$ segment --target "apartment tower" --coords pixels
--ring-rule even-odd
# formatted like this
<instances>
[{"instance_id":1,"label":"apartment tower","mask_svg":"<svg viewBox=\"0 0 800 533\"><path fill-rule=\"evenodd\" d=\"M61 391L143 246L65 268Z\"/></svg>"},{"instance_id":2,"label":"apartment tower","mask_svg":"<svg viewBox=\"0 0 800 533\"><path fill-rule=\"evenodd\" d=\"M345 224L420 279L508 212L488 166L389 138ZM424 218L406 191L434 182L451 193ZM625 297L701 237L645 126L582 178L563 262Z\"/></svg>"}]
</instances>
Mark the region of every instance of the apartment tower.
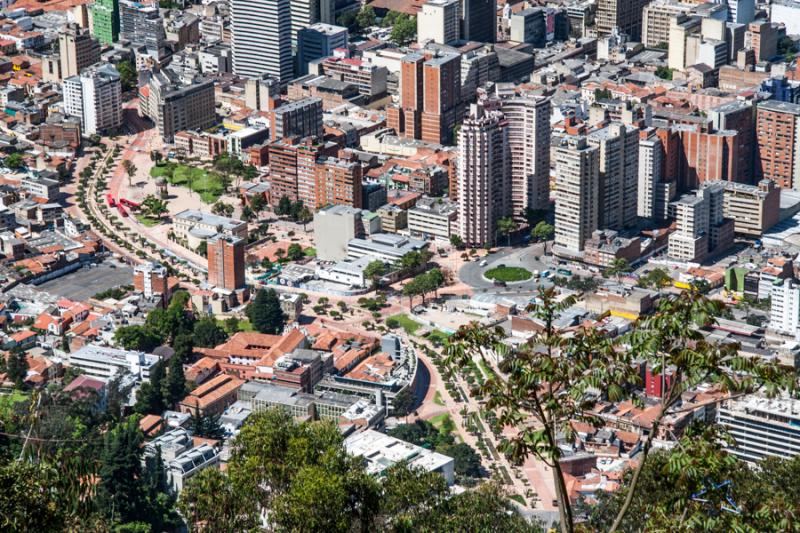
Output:
<instances>
[{"instance_id":1,"label":"apartment tower","mask_svg":"<svg viewBox=\"0 0 800 533\"><path fill-rule=\"evenodd\" d=\"M527 209L546 210L549 205L550 137L550 110L551 104L548 98L533 96L521 96L505 100L502 105L502 111L508 123L508 141L511 160L511 203L513 216L523 219Z\"/></svg>"},{"instance_id":2,"label":"apartment tower","mask_svg":"<svg viewBox=\"0 0 800 533\"><path fill-rule=\"evenodd\" d=\"M207 240L208 280L209 284L222 289L233 291L245 288L245 240L239 237L221 234L217 234Z\"/></svg>"},{"instance_id":3,"label":"apartment tower","mask_svg":"<svg viewBox=\"0 0 800 533\"><path fill-rule=\"evenodd\" d=\"M800 157L798 157L798 145L800 141L798 130L800 123L800 105L787 102L769 100L758 104L757 108L756 129L757 144L756 163L756 170L758 177L773 180L780 188L800 188Z\"/></svg>"},{"instance_id":4,"label":"apartment tower","mask_svg":"<svg viewBox=\"0 0 800 533\"><path fill-rule=\"evenodd\" d=\"M75 24L70 24L64 32L59 34L59 53L61 72L61 76L65 78L78 75L82 70L100 61L100 45L98 41L91 36L88 30L82 29Z\"/></svg>"},{"instance_id":5,"label":"apartment tower","mask_svg":"<svg viewBox=\"0 0 800 533\"><path fill-rule=\"evenodd\" d=\"M599 227L605 229L621 229L635 224L637 219L639 134L637 129L620 123L613 123L605 127L592 132L587 136L588 145L598 147L600 162L600 212Z\"/></svg>"},{"instance_id":6,"label":"apartment tower","mask_svg":"<svg viewBox=\"0 0 800 533\"><path fill-rule=\"evenodd\" d=\"M492 244L497 240L497 221L511 214L511 170L506 121L500 112L487 112L481 105L475 104L471 106L469 117L465 119L459 132L458 175L459 235L468 246L481 246L487 243Z\"/></svg>"},{"instance_id":7,"label":"apartment tower","mask_svg":"<svg viewBox=\"0 0 800 533\"><path fill-rule=\"evenodd\" d=\"M555 226L554 253L570 256L578 256L582 253L585 243L599 226L600 206L600 157L598 148L590 145L585 137L572 136L561 139L554 148L556 180L555 191Z\"/></svg>"}]
</instances>

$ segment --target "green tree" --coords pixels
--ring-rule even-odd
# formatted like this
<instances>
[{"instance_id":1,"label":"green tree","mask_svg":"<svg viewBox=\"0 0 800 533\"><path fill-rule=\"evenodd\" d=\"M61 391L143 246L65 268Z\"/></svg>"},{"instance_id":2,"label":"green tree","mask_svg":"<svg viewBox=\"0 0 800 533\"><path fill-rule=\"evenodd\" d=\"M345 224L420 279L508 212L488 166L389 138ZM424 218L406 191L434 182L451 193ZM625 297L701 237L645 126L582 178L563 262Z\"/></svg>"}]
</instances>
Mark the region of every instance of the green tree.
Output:
<instances>
[{"instance_id":1,"label":"green tree","mask_svg":"<svg viewBox=\"0 0 800 533\"><path fill-rule=\"evenodd\" d=\"M138 74L132 60L123 60L116 64L116 67L120 75L120 80L123 92L138 88Z\"/></svg>"},{"instance_id":2,"label":"green tree","mask_svg":"<svg viewBox=\"0 0 800 533\"><path fill-rule=\"evenodd\" d=\"M399 46L405 46L412 42L416 37L416 18L413 16L405 14L400 14L395 21L394 25L390 34L390 39Z\"/></svg>"},{"instance_id":3,"label":"green tree","mask_svg":"<svg viewBox=\"0 0 800 533\"><path fill-rule=\"evenodd\" d=\"M254 329L261 333L278 334L282 331L286 321L286 317L281 308L277 293L272 289L267 289L261 288L257 293L255 299L246 307L246 313Z\"/></svg>"},{"instance_id":4,"label":"green tree","mask_svg":"<svg viewBox=\"0 0 800 533\"><path fill-rule=\"evenodd\" d=\"M376 15L374 9L369 5L364 5L359 11L356 17L356 23L362 31L366 29L375 25L376 19Z\"/></svg>"},{"instance_id":5,"label":"green tree","mask_svg":"<svg viewBox=\"0 0 800 533\"><path fill-rule=\"evenodd\" d=\"M284 195L279 200L279 202L275 209L275 214L279 216L290 216L292 211L292 201L288 196Z\"/></svg>"},{"instance_id":6,"label":"green tree","mask_svg":"<svg viewBox=\"0 0 800 533\"><path fill-rule=\"evenodd\" d=\"M122 161L122 166L128 178L128 185L131 186L131 179L135 176L138 169L135 165L131 160L126 159Z\"/></svg>"},{"instance_id":7,"label":"green tree","mask_svg":"<svg viewBox=\"0 0 800 533\"><path fill-rule=\"evenodd\" d=\"M298 261L305 257L302 247L298 243L293 243L288 246L287 253L287 258L292 261Z\"/></svg>"},{"instance_id":8,"label":"green tree","mask_svg":"<svg viewBox=\"0 0 800 533\"><path fill-rule=\"evenodd\" d=\"M652 288L657 289L667 287L671 285L673 281L668 271L663 268L656 268L641 277L637 280L637 285L644 288Z\"/></svg>"},{"instance_id":9,"label":"green tree","mask_svg":"<svg viewBox=\"0 0 800 533\"><path fill-rule=\"evenodd\" d=\"M141 414L156 414L160 415L166 408L163 392L165 380L165 365L163 361L159 361L150 368L150 375L149 380L142 383L136 394L136 402L134 406L134 412Z\"/></svg>"},{"instance_id":10,"label":"green tree","mask_svg":"<svg viewBox=\"0 0 800 533\"><path fill-rule=\"evenodd\" d=\"M260 212L266 207L267 203L263 195L258 194L250 199L250 208L256 213Z\"/></svg>"},{"instance_id":11,"label":"green tree","mask_svg":"<svg viewBox=\"0 0 800 533\"><path fill-rule=\"evenodd\" d=\"M172 346L174 353L174 357L178 358L181 362L186 363L191 362L194 346L194 338L193 334L185 333L177 334L173 341Z\"/></svg>"},{"instance_id":12,"label":"green tree","mask_svg":"<svg viewBox=\"0 0 800 533\"><path fill-rule=\"evenodd\" d=\"M225 433L220 423L219 416L207 414L194 413L190 422L193 433L198 436L211 439L221 439L224 437Z\"/></svg>"},{"instance_id":13,"label":"green tree","mask_svg":"<svg viewBox=\"0 0 800 533\"><path fill-rule=\"evenodd\" d=\"M547 241L553 238L555 231L554 226L543 220L538 222L531 231L531 239L537 242L545 242L545 248L544 253L547 254Z\"/></svg>"},{"instance_id":14,"label":"green tree","mask_svg":"<svg viewBox=\"0 0 800 533\"><path fill-rule=\"evenodd\" d=\"M230 334L234 334L239 331L239 320L236 316L232 316L225 319L224 324L225 330Z\"/></svg>"},{"instance_id":15,"label":"green tree","mask_svg":"<svg viewBox=\"0 0 800 533\"><path fill-rule=\"evenodd\" d=\"M128 350L135 350L150 353L164 342L164 338L151 328L143 325L133 325L131 326L124 326L117 328L114 334L114 339L117 344Z\"/></svg>"},{"instance_id":16,"label":"green tree","mask_svg":"<svg viewBox=\"0 0 800 533\"><path fill-rule=\"evenodd\" d=\"M666 80L672 80L673 78L674 69L664 66L660 66L655 70L655 75L660 78Z\"/></svg>"},{"instance_id":17,"label":"green tree","mask_svg":"<svg viewBox=\"0 0 800 533\"><path fill-rule=\"evenodd\" d=\"M59 492L54 490L58 483L59 471L47 463L34 464L22 461L8 461L0 466L0 485L3 489L0 493L0 528L4 531L62 531L66 529L66 508L58 499Z\"/></svg>"},{"instance_id":18,"label":"green tree","mask_svg":"<svg viewBox=\"0 0 800 533\"><path fill-rule=\"evenodd\" d=\"M497 220L497 225L499 233L507 237L507 245L510 246L510 242L511 236L517 230L519 226L515 220L511 217L505 217Z\"/></svg>"},{"instance_id":19,"label":"green tree","mask_svg":"<svg viewBox=\"0 0 800 533\"><path fill-rule=\"evenodd\" d=\"M462 238L458 235L453 233L450 237L450 245L458 249L462 249L464 247L464 243Z\"/></svg>"},{"instance_id":20,"label":"green tree","mask_svg":"<svg viewBox=\"0 0 800 533\"><path fill-rule=\"evenodd\" d=\"M138 417L130 417L116 426L105 435L97 493L98 508L113 522L122 523L138 521L146 516L141 483L142 478L141 455L142 434L138 426Z\"/></svg>"},{"instance_id":21,"label":"green tree","mask_svg":"<svg viewBox=\"0 0 800 533\"><path fill-rule=\"evenodd\" d=\"M164 214L168 213L168 207L165 201L155 197L154 195L149 195L142 201L142 206L149 217L157 219L161 219Z\"/></svg>"},{"instance_id":22,"label":"green tree","mask_svg":"<svg viewBox=\"0 0 800 533\"><path fill-rule=\"evenodd\" d=\"M253 508L253 503L248 494L240 494L230 477L216 468L208 468L201 471L189 480L181 494L178 505L181 513L186 519L190 526L190 530L195 532L204 531L210 532L237 531L251 531L259 529L260 519L257 510Z\"/></svg>"},{"instance_id":23,"label":"green tree","mask_svg":"<svg viewBox=\"0 0 800 533\"><path fill-rule=\"evenodd\" d=\"M28 368L28 364L25 351L18 347L14 347L9 354L6 361L6 373L9 380L14 382L15 388L22 389L24 386L24 381L27 376Z\"/></svg>"},{"instance_id":24,"label":"green tree","mask_svg":"<svg viewBox=\"0 0 800 533\"><path fill-rule=\"evenodd\" d=\"M624 258L618 258L613 260L611 264L605 271L605 274L609 276L614 276L618 278L622 276L631 272L632 268L629 262Z\"/></svg>"},{"instance_id":25,"label":"green tree","mask_svg":"<svg viewBox=\"0 0 800 533\"><path fill-rule=\"evenodd\" d=\"M337 17L336 21L339 26L347 27L349 34L354 35L360 33L360 28L357 22L358 13L353 10L349 10L342 13Z\"/></svg>"},{"instance_id":26,"label":"green tree","mask_svg":"<svg viewBox=\"0 0 800 533\"><path fill-rule=\"evenodd\" d=\"M274 266L272 262L269 258L265 257L260 263L261 267L265 270L271 270Z\"/></svg>"},{"instance_id":27,"label":"green tree","mask_svg":"<svg viewBox=\"0 0 800 533\"><path fill-rule=\"evenodd\" d=\"M199 255L203 257L206 257L208 248L207 247L207 240L202 240L195 250L195 252Z\"/></svg>"},{"instance_id":28,"label":"green tree","mask_svg":"<svg viewBox=\"0 0 800 533\"><path fill-rule=\"evenodd\" d=\"M313 220L313 213L307 208L304 205L300 210L297 216L297 222L302 223L303 225L303 231L306 231L307 224Z\"/></svg>"},{"instance_id":29,"label":"green tree","mask_svg":"<svg viewBox=\"0 0 800 533\"><path fill-rule=\"evenodd\" d=\"M163 382L162 389L162 395L164 402L167 406L173 406L184 398L188 392L182 360L174 354L169 362L167 375Z\"/></svg>"},{"instance_id":30,"label":"green tree","mask_svg":"<svg viewBox=\"0 0 800 533\"><path fill-rule=\"evenodd\" d=\"M12 170L18 170L24 166L24 159L22 154L18 152L14 152L7 156L6 157L3 162L6 167Z\"/></svg>"},{"instance_id":31,"label":"green tree","mask_svg":"<svg viewBox=\"0 0 800 533\"><path fill-rule=\"evenodd\" d=\"M387 272L387 268L384 262L380 260L374 260L367 264L364 270L364 274L365 278L369 279L373 289L377 288L379 281Z\"/></svg>"},{"instance_id":32,"label":"green tree","mask_svg":"<svg viewBox=\"0 0 800 533\"><path fill-rule=\"evenodd\" d=\"M203 316L194 324L194 333L193 338L195 346L204 347L214 347L225 342L228 336L224 329L221 327L213 316Z\"/></svg>"}]
</instances>

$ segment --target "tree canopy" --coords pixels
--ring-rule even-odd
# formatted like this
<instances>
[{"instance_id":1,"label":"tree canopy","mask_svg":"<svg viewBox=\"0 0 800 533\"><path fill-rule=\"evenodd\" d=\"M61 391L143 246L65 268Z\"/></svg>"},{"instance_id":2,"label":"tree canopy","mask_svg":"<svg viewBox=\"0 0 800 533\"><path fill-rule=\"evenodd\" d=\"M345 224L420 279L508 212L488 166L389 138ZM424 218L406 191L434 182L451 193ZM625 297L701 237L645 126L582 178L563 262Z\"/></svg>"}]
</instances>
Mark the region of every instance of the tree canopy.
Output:
<instances>
[{"instance_id":1,"label":"tree canopy","mask_svg":"<svg viewBox=\"0 0 800 533\"><path fill-rule=\"evenodd\" d=\"M248 305L246 309L246 313L251 323L255 330L261 333L276 334L281 334L287 318L281 308L278 296L274 289L270 289L260 288L255 297Z\"/></svg>"}]
</instances>

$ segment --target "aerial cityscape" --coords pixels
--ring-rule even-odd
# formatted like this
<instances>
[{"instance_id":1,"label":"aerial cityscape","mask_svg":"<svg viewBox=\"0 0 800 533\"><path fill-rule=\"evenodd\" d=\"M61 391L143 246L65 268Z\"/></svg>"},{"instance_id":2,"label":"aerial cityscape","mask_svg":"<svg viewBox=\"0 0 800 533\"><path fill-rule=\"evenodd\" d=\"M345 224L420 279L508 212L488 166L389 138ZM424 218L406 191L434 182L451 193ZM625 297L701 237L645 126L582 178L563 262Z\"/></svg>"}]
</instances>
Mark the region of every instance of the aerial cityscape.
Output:
<instances>
[{"instance_id":1,"label":"aerial cityscape","mask_svg":"<svg viewBox=\"0 0 800 533\"><path fill-rule=\"evenodd\" d=\"M800 531L800 0L61 0L3 0L0 38L0 532L485 532Z\"/></svg>"}]
</instances>

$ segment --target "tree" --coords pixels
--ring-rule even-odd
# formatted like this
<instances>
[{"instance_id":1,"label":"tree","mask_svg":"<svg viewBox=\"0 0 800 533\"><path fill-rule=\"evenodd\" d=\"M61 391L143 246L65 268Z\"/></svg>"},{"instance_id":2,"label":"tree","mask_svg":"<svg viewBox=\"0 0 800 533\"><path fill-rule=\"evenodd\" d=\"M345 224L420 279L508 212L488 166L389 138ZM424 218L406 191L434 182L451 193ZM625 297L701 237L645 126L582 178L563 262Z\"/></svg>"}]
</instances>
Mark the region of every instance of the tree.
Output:
<instances>
[{"instance_id":1,"label":"tree","mask_svg":"<svg viewBox=\"0 0 800 533\"><path fill-rule=\"evenodd\" d=\"M164 342L164 338L151 328L143 325L121 326L114 333L114 339L117 344L128 350L135 350L150 353Z\"/></svg>"},{"instance_id":2,"label":"tree","mask_svg":"<svg viewBox=\"0 0 800 533\"><path fill-rule=\"evenodd\" d=\"M150 159L154 162L156 166L159 166L160 162L162 161L163 157L162 153L158 150L152 150L150 153Z\"/></svg>"},{"instance_id":3,"label":"tree","mask_svg":"<svg viewBox=\"0 0 800 533\"><path fill-rule=\"evenodd\" d=\"M137 88L138 84L138 74L132 60L123 60L116 64L116 67L120 75L120 80L123 92L125 92Z\"/></svg>"},{"instance_id":4,"label":"tree","mask_svg":"<svg viewBox=\"0 0 800 533\"><path fill-rule=\"evenodd\" d=\"M173 406L185 397L188 392L184 372L182 360L175 355L169 360L168 373L162 385L162 395L164 403L168 406Z\"/></svg>"},{"instance_id":5,"label":"tree","mask_svg":"<svg viewBox=\"0 0 800 533\"><path fill-rule=\"evenodd\" d=\"M288 246L287 252L287 258L292 261L298 261L305 257L302 247L298 243L293 243Z\"/></svg>"},{"instance_id":6,"label":"tree","mask_svg":"<svg viewBox=\"0 0 800 533\"><path fill-rule=\"evenodd\" d=\"M405 14L400 14L397 18L395 22L390 35L390 39L399 46L405 46L412 42L416 37L416 18L413 16Z\"/></svg>"},{"instance_id":7,"label":"tree","mask_svg":"<svg viewBox=\"0 0 800 533\"><path fill-rule=\"evenodd\" d=\"M5 487L0 493L0 529L7 531L66 531L66 506L57 500L60 494L55 488L58 483L59 473L57 469L46 463L33 464L25 461L9 461L0 466L0 486Z\"/></svg>"},{"instance_id":8,"label":"tree","mask_svg":"<svg viewBox=\"0 0 800 533\"><path fill-rule=\"evenodd\" d=\"M202 240L195 250L195 252L199 255L203 257L206 257L208 248L207 247L207 240Z\"/></svg>"},{"instance_id":9,"label":"tree","mask_svg":"<svg viewBox=\"0 0 800 533\"><path fill-rule=\"evenodd\" d=\"M366 29L375 25L376 15L374 9L369 5L364 5L359 11L356 17L356 23L362 31Z\"/></svg>"},{"instance_id":10,"label":"tree","mask_svg":"<svg viewBox=\"0 0 800 533\"><path fill-rule=\"evenodd\" d=\"M544 253L547 253L547 241L553 238L555 230L554 226L553 226L545 221L540 221L534 227L531 231L531 239L537 242L545 242L545 248Z\"/></svg>"},{"instance_id":11,"label":"tree","mask_svg":"<svg viewBox=\"0 0 800 533\"><path fill-rule=\"evenodd\" d=\"M616 258L611 264L605 271L606 275L611 276L616 276L618 280L622 275L630 273L632 270L630 263L624 258Z\"/></svg>"},{"instance_id":12,"label":"tree","mask_svg":"<svg viewBox=\"0 0 800 533\"><path fill-rule=\"evenodd\" d=\"M164 361L159 361L150 368L150 376L149 380L142 383L136 395L136 402L134 406L134 411L140 414L156 414L160 415L166 408L163 392L165 376Z\"/></svg>"},{"instance_id":13,"label":"tree","mask_svg":"<svg viewBox=\"0 0 800 533\"><path fill-rule=\"evenodd\" d=\"M336 20L336 23L340 26L347 27L349 34L354 35L360 32L360 29L357 20L358 13L353 10L349 10L340 14Z\"/></svg>"},{"instance_id":14,"label":"tree","mask_svg":"<svg viewBox=\"0 0 800 533\"><path fill-rule=\"evenodd\" d=\"M288 196L284 195L279 199L279 203L275 209L275 214L279 216L290 216L292 209L292 201Z\"/></svg>"},{"instance_id":15,"label":"tree","mask_svg":"<svg viewBox=\"0 0 800 533\"><path fill-rule=\"evenodd\" d=\"M12 170L18 170L24 166L24 159L22 154L18 152L15 152L8 155L4 160L4 165L8 168Z\"/></svg>"},{"instance_id":16,"label":"tree","mask_svg":"<svg viewBox=\"0 0 800 533\"><path fill-rule=\"evenodd\" d=\"M178 505L181 513L189 523L191 532L206 531L211 532L220 531L249 531L258 529L260 525L260 518L257 512L252 508L252 500L246 495L239 494L238 490L227 474L215 468L206 468L190 479L181 494Z\"/></svg>"},{"instance_id":17,"label":"tree","mask_svg":"<svg viewBox=\"0 0 800 533\"><path fill-rule=\"evenodd\" d=\"M454 458L454 468L456 473L462 475L470 477L480 477L482 474L482 467L480 457L471 446L463 442L450 445L440 446L436 451Z\"/></svg>"},{"instance_id":18,"label":"tree","mask_svg":"<svg viewBox=\"0 0 800 533\"><path fill-rule=\"evenodd\" d=\"M203 316L194 324L194 333L193 338L195 346L204 347L214 347L225 342L228 337L225 331L212 316Z\"/></svg>"},{"instance_id":19,"label":"tree","mask_svg":"<svg viewBox=\"0 0 800 533\"><path fill-rule=\"evenodd\" d=\"M217 201L212 207L212 213L219 215L224 216L230 217L233 213L234 209L233 205L221 201Z\"/></svg>"},{"instance_id":20,"label":"tree","mask_svg":"<svg viewBox=\"0 0 800 533\"><path fill-rule=\"evenodd\" d=\"M274 266L272 262L269 258L265 257L260 263L261 267L265 270L271 270Z\"/></svg>"},{"instance_id":21,"label":"tree","mask_svg":"<svg viewBox=\"0 0 800 533\"><path fill-rule=\"evenodd\" d=\"M255 299L246 307L246 313L251 323L255 330L261 333L274 334L280 334L286 322L287 317L283 312L281 308L277 293L272 289L267 289L261 288L257 293Z\"/></svg>"},{"instance_id":22,"label":"tree","mask_svg":"<svg viewBox=\"0 0 800 533\"><path fill-rule=\"evenodd\" d=\"M511 217L505 217L498 220L497 224L500 234L506 236L508 240L506 245L510 246L511 235L518 229L518 225L516 221Z\"/></svg>"},{"instance_id":23,"label":"tree","mask_svg":"<svg viewBox=\"0 0 800 533\"><path fill-rule=\"evenodd\" d=\"M416 403L416 399L413 393L410 389L410 387L406 387L399 392L392 401L392 416L406 416L412 412L413 408Z\"/></svg>"},{"instance_id":24,"label":"tree","mask_svg":"<svg viewBox=\"0 0 800 533\"><path fill-rule=\"evenodd\" d=\"M259 194L260 195L253 196L250 200L250 208L256 213L260 212L265 208L267 204L264 196Z\"/></svg>"},{"instance_id":25,"label":"tree","mask_svg":"<svg viewBox=\"0 0 800 533\"><path fill-rule=\"evenodd\" d=\"M97 490L97 498L100 510L113 522L122 523L138 521L146 516L141 484L142 475L141 460L141 447L143 436L138 426L138 417L130 417L119 424L106 434L102 453Z\"/></svg>"},{"instance_id":26,"label":"tree","mask_svg":"<svg viewBox=\"0 0 800 533\"><path fill-rule=\"evenodd\" d=\"M436 299L438 296L438 289L445 285L445 277L443 272L438 268L433 268L425 274L425 289L434 291Z\"/></svg>"},{"instance_id":27,"label":"tree","mask_svg":"<svg viewBox=\"0 0 800 533\"><path fill-rule=\"evenodd\" d=\"M177 335L173 341L172 346L174 353L174 357L180 360L181 362L186 363L191 361L194 347L194 335L189 333L182 333Z\"/></svg>"},{"instance_id":28,"label":"tree","mask_svg":"<svg viewBox=\"0 0 800 533\"><path fill-rule=\"evenodd\" d=\"M458 235L453 233L450 237L450 243L454 248L461 249L464 247L464 243L462 238Z\"/></svg>"},{"instance_id":29,"label":"tree","mask_svg":"<svg viewBox=\"0 0 800 533\"><path fill-rule=\"evenodd\" d=\"M6 365L6 373L9 380L13 381L16 388L21 389L24 387L24 380L26 379L28 370L28 364L25 351L18 347L12 349L7 358Z\"/></svg>"},{"instance_id":30,"label":"tree","mask_svg":"<svg viewBox=\"0 0 800 533\"><path fill-rule=\"evenodd\" d=\"M297 216L297 222L302 223L303 225L303 231L306 231L307 224L313 220L313 213L307 208L304 205L300 210Z\"/></svg>"},{"instance_id":31,"label":"tree","mask_svg":"<svg viewBox=\"0 0 800 533\"><path fill-rule=\"evenodd\" d=\"M239 331L239 320L236 316L232 316L227 318L224 322L225 328L228 333L233 334Z\"/></svg>"},{"instance_id":32,"label":"tree","mask_svg":"<svg viewBox=\"0 0 800 533\"><path fill-rule=\"evenodd\" d=\"M149 195L142 201L142 205L148 216L152 218L159 219L168 212L168 207L165 201L155 197L154 195Z\"/></svg>"},{"instance_id":33,"label":"tree","mask_svg":"<svg viewBox=\"0 0 800 533\"><path fill-rule=\"evenodd\" d=\"M367 264L364 270L364 276L371 281L372 288L376 290L379 280L385 275L387 270L386 265L382 260L374 260Z\"/></svg>"},{"instance_id":34,"label":"tree","mask_svg":"<svg viewBox=\"0 0 800 533\"><path fill-rule=\"evenodd\" d=\"M655 75L660 78L666 80L672 80L673 78L674 69L667 67L662 65L657 68L655 72Z\"/></svg>"},{"instance_id":35,"label":"tree","mask_svg":"<svg viewBox=\"0 0 800 533\"><path fill-rule=\"evenodd\" d=\"M193 434L200 437L219 440L223 438L226 433L220 424L219 416L208 414L194 413L190 422Z\"/></svg>"},{"instance_id":36,"label":"tree","mask_svg":"<svg viewBox=\"0 0 800 533\"><path fill-rule=\"evenodd\" d=\"M593 330L578 330L570 341L560 335L554 324L555 317L575 303L574 297L568 297L557 303L555 289L540 289L537 303L527 309L543 326L543 330L514 350L502 343L506 336L502 329L485 329L476 325L460 328L448 344L446 362L451 371L471 363L475 355L482 357L486 349L495 349L501 358L500 373L493 374L476 390L480 398L487 398L486 408L496 413L498 425L520 428L514 437L502 437L501 450L518 464L531 455L544 462L552 469L558 502L562 532L573 532L573 515L559 459L561 452L557 442L559 432L571 433L570 420L599 423L590 410L593 401L587 391L596 387L605 391L609 401L618 401L626 396L626 387L637 382L640 377L633 371L631 351L618 353L610 339Z\"/></svg>"},{"instance_id":37,"label":"tree","mask_svg":"<svg viewBox=\"0 0 800 533\"><path fill-rule=\"evenodd\" d=\"M663 268L655 268L655 269L643 275L638 279L637 284L640 287L657 289L669 286L673 283L673 281L668 271Z\"/></svg>"},{"instance_id":38,"label":"tree","mask_svg":"<svg viewBox=\"0 0 800 533\"><path fill-rule=\"evenodd\" d=\"M132 178L136 175L138 169L131 160L126 159L122 161L122 166L128 178L128 184L130 187Z\"/></svg>"}]
</instances>

